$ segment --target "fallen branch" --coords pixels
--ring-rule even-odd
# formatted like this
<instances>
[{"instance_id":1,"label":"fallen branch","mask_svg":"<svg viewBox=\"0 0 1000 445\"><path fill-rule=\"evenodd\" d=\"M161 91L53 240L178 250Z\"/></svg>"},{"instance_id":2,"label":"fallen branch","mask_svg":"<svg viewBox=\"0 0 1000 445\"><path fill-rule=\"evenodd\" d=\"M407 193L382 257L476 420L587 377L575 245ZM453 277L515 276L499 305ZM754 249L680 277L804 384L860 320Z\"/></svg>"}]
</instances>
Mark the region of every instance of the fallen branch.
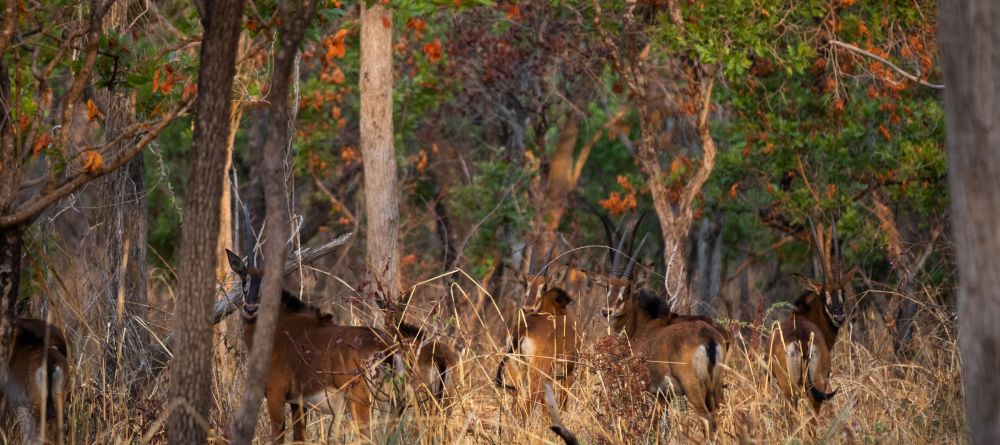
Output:
<instances>
[{"instance_id":1,"label":"fallen branch","mask_svg":"<svg viewBox=\"0 0 1000 445\"><path fill-rule=\"evenodd\" d=\"M944 89L945 85L930 83L904 70L886 59L868 51L853 45L843 42L835 40L830 40L829 43L876 60L888 66L904 77L912 81L924 86L935 89Z\"/></svg>"}]
</instances>

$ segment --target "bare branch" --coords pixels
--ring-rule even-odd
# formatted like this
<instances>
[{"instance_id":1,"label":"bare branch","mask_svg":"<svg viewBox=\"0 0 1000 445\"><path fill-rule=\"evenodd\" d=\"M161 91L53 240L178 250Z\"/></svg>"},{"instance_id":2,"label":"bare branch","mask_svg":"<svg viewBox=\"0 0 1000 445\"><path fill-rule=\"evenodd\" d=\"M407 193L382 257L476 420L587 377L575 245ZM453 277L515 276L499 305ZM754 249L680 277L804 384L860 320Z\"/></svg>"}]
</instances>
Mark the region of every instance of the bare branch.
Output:
<instances>
[{"instance_id":1,"label":"bare branch","mask_svg":"<svg viewBox=\"0 0 1000 445\"><path fill-rule=\"evenodd\" d=\"M929 88L936 89L944 89L945 85L930 83L914 75L909 73L886 59L875 54L853 45L836 40L830 40L829 43L876 60L888 66L907 79Z\"/></svg>"},{"instance_id":2,"label":"bare branch","mask_svg":"<svg viewBox=\"0 0 1000 445\"><path fill-rule=\"evenodd\" d=\"M92 180L106 175L123 166L142 151L148 144L157 138L160 132L188 107L191 102L191 98L176 105L155 127L148 131L144 138L127 150L113 162L106 164L96 172L90 173L81 171L71 178L57 187L52 191L33 200L21 206L11 214L0 216L0 229L25 222L42 212L50 205L76 191Z\"/></svg>"}]
</instances>

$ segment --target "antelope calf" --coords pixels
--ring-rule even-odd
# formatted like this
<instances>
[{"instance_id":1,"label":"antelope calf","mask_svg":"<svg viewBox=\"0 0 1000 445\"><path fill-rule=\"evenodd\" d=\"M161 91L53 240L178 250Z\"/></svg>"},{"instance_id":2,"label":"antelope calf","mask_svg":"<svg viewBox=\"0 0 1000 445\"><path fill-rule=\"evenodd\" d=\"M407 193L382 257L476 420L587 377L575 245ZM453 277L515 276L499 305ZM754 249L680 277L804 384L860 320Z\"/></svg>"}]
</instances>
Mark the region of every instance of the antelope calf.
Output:
<instances>
[{"instance_id":1,"label":"antelope calf","mask_svg":"<svg viewBox=\"0 0 1000 445\"><path fill-rule=\"evenodd\" d=\"M447 412L451 404L449 393L454 391L454 384L455 380L452 369L458 362L458 357L452 348L443 342L426 339L422 332L418 327L405 323L400 323L399 330L402 336L412 340L408 342L413 354L411 358L415 360L415 366L410 366L415 374L411 380L415 391L418 404L429 408L442 409Z\"/></svg>"},{"instance_id":2,"label":"antelope calf","mask_svg":"<svg viewBox=\"0 0 1000 445\"><path fill-rule=\"evenodd\" d=\"M64 410L69 388L70 376L68 344L62 331L58 328L42 320L36 319L21 319L16 322L14 328L14 339L3 384L3 398L9 407L18 410L25 443L35 443L39 430L56 443L63 444L64 426Z\"/></svg>"},{"instance_id":3,"label":"antelope calf","mask_svg":"<svg viewBox=\"0 0 1000 445\"><path fill-rule=\"evenodd\" d=\"M770 346L770 370L786 399L793 404L804 391L816 414L820 410L822 403L832 398L838 391L830 389L831 355L840 329L846 320L844 308L848 288L856 269L842 272L841 252L834 221L829 232L818 230L810 221L811 239L815 250L814 259L822 272L822 281L795 275L806 290L795 300L793 312L771 333Z\"/></svg>"},{"instance_id":4,"label":"antelope calf","mask_svg":"<svg viewBox=\"0 0 1000 445\"><path fill-rule=\"evenodd\" d=\"M549 286L544 274L540 274L531 266L526 284L526 294L523 306L509 327L511 333L507 343L507 350L498 367L495 378L496 385L513 393L518 397L522 421L526 420L534 406L540 404L544 393L544 382L549 381L559 381L562 388L560 392L561 403L565 404L568 390L572 385L574 371L579 358L578 325L577 319L568 308L573 299L562 289ZM508 384L506 379L509 374L514 384Z\"/></svg>"},{"instance_id":5,"label":"antelope calf","mask_svg":"<svg viewBox=\"0 0 1000 445\"><path fill-rule=\"evenodd\" d=\"M627 336L635 351L646 359L650 380L649 391L667 399L674 394L685 396L693 410L707 421L711 430L715 430L716 424L714 414L719 409L722 387L722 364L727 354L728 342L722 330L713 321L691 316L680 316L671 312L668 304L653 293L635 291L637 284L633 274L636 263L634 258L629 259L623 270L625 258L640 251L645 239L635 249L629 248L629 253L624 252L624 235L613 257L611 276L595 278L607 287L606 305L601 312L608 320L613 331Z\"/></svg>"}]
</instances>

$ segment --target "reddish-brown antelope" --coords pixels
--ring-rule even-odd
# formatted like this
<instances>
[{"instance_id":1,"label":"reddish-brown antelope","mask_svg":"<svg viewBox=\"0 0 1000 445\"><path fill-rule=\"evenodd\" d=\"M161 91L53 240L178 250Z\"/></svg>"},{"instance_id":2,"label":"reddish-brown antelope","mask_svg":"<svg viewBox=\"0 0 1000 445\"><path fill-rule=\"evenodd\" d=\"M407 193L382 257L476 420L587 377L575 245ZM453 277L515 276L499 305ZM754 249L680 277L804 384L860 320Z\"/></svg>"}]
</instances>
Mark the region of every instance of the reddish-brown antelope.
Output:
<instances>
[{"instance_id":1,"label":"reddish-brown antelope","mask_svg":"<svg viewBox=\"0 0 1000 445\"><path fill-rule=\"evenodd\" d=\"M533 266L534 261L529 261L529 272L525 280L526 292L524 303L509 326L510 336L507 343L507 350L498 367L495 378L496 385L513 393L518 399L522 421L526 420L532 409L543 401L544 383L556 381L560 383L560 398L565 402L573 382L573 373L579 358L578 321L567 306L574 300L560 288L549 286L546 276ZM508 376L513 384L507 383Z\"/></svg>"},{"instance_id":2,"label":"reddish-brown antelope","mask_svg":"<svg viewBox=\"0 0 1000 445\"><path fill-rule=\"evenodd\" d=\"M844 307L851 280L857 269L853 268L846 272L842 271L841 250L834 220L828 232L810 222L810 235L814 250L814 260L822 273L822 281L796 275L806 291L795 300L791 315L772 332L770 344L770 369L778 385L788 401L794 404L804 391L817 414L823 402L832 398L838 391L830 389L831 355L840 329L846 320Z\"/></svg>"},{"instance_id":3,"label":"reddish-brown antelope","mask_svg":"<svg viewBox=\"0 0 1000 445\"><path fill-rule=\"evenodd\" d=\"M399 342L386 332L373 328L336 325L331 316L283 290L273 343L270 368L264 386L267 412L270 418L273 438L278 443L283 442L285 429L285 404L291 405L293 418L293 439L298 442L305 441L305 426L307 411L314 410L333 415L340 415L345 404L362 433L367 431L374 397L381 392L381 383L386 372L391 372L393 356L401 358ZM251 348L255 329L262 275L254 263L254 237L250 229L249 216L244 212L248 244L246 262L232 251L227 251L231 268L239 276L243 294L242 315L245 327L245 340ZM418 369L424 369L424 376L436 373L439 381L446 381L451 358L440 346L419 355ZM443 394L443 385L436 394Z\"/></svg>"},{"instance_id":4,"label":"reddish-brown antelope","mask_svg":"<svg viewBox=\"0 0 1000 445\"><path fill-rule=\"evenodd\" d=\"M62 330L44 321L37 319L20 319L14 325L14 343L8 360L9 366L3 386L3 398L10 408L20 411L20 421L25 443L36 443L39 432L45 433L45 438L59 444L63 443L64 427L64 410L69 388L70 376L68 344Z\"/></svg>"},{"instance_id":5,"label":"reddish-brown antelope","mask_svg":"<svg viewBox=\"0 0 1000 445\"><path fill-rule=\"evenodd\" d=\"M610 276L594 278L607 287L606 306L601 310L614 332L626 335L631 343L634 351L645 358L650 376L649 391L665 398L675 394L685 396L694 411L709 422L710 429L715 430L715 413L719 407L722 389L721 366L727 354L728 343L720 328L711 321L700 317L680 316L671 312L668 304L653 293L636 291L638 284L634 273L637 262L631 255L637 255L646 239L642 240L637 248L624 251L623 235L614 254Z\"/></svg>"}]
</instances>

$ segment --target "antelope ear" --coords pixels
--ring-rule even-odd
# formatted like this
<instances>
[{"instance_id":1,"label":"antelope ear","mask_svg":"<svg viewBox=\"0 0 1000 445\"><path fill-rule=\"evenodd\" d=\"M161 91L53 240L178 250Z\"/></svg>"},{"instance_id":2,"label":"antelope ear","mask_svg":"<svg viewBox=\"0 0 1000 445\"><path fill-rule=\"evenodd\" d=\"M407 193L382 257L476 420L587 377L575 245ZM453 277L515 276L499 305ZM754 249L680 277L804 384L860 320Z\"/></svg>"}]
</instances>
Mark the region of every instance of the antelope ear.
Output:
<instances>
[{"instance_id":1,"label":"antelope ear","mask_svg":"<svg viewBox=\"0 0 1000 445\"><path fill-rule=\"evenodd\" d=\"M602 287L607 285L607 281L605 276L601 274L581 269L580 271L593 286L597 286Z\"/></svg>"},{"instance_id":2,"label":"antelope ear","mask_svg":"<svg viewBox=\"0 0 1000 445\"><path fill-rule=\"evenodd\" d=\"M841 278L841 286L845 286L853 281L853 276L858 272L858 268L859 267L855 266L844 272Z\"/></svg>"},{"instance_id":3,"label":"antelope ear","mask_svg":"<svg viewBox=\"0 0 1000 445\"><path fill-rule=\"evenodd\" d=\"M561 266L556 266L550 276L550 282L557 286L562 286L566 277L568 267L564 265L559 265Z\"/></svg>"},{"instance_id":4,"label":"antelope ear","mask_svg":"<svg viewBox=\"0 0 1000 445\"><path fill-rule=\"evenodd\" d=\"M573 302L573 299L567 292L559 291L556 297L556 303L564 307L568 305Z\"/></svg>"},{"instance_id":5,"label":"antelope ear","mask_svg":"<svg viewBox=\"0 0 1000 445\"><path fill-rule=\"evenodd\" d=\"M227 257L232 271L241 276L245 276L247 273L246 266L243 260L235 253L228 249L226 249Z\"/></svg>"},{"instance_id":6,"label":"antelope ear","mask_svg":"<svg viewBox=\"0 0 1000 445\"><path fill-rule=\"evenodd\" d=\"M814 292L818 292L822 290L822 285L813 279L797 273L793 273L792 276L804 289L809 290Z\"/></svg>"}]
</instances>

